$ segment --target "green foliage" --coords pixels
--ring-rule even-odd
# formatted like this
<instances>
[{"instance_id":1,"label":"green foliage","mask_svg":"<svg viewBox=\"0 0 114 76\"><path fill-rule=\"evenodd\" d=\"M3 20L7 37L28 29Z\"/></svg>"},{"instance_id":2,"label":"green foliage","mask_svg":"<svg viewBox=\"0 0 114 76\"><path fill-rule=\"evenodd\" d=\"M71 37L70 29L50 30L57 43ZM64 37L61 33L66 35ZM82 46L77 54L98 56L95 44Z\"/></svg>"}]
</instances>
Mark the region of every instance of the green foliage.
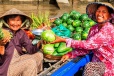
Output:
<instances>
[{"instance_id":1,"label":"green foliage","mask_svg":"<svg viewBox=\"0 0 114 76\"><path fill-rule=\"evenodd\" d=\"M0 29L0 40L3 39L4 36L1 28Z\"/></svg>"},{"instance_id":2,"label":"green foliage","mask_svg":"<svg viewBox=\"0 0 114 76\"><path fill-rule=\"evenodd\" d=\"M49 12L48 11L44 12L43 13L41 12L36 13L38 14L31 13L31 17L33 21L33 22L30 27L31 29L35 29L42 25L43 24L45 24L47 26L51 26L51 23L49 19Z\"/></svg>"}]
</instances>

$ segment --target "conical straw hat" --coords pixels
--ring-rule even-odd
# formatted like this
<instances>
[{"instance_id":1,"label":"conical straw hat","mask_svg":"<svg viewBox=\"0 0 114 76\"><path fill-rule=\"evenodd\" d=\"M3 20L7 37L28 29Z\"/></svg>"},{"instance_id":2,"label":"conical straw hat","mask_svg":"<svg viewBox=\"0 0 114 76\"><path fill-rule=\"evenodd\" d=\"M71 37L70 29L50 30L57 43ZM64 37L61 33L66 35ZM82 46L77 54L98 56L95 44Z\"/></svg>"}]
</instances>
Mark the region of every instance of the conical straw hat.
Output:
<instances>
[{"instance_id":1,"label":"conical straw hat","mask_svg":"<svg viewBox=\"0 0 114 76\"><path fill-rule=\"evenodd\" d=\"M86 12L90 18L93 18L91 19L95 20L95 13L97 9L97 8L99 5L103 5L108 7L113 10L113 14L114 12L114 8L110 3L102 2L93 2L89 4L88 4L86 8Z\"/></svg>"},{"instance_id":2,"label":"conical straw hat","mask_svg":"<svg viewBox=\"0 0 114 76\"><path fill-rule=\"evenodd\" d=\"M0 15L0 19L6 17L4 16L13 15L21 15L26 17L26 19L29 19L31 25L32 21L32 19L27 15L21 11L15 8L12 8L12 9L8 11L1 16Z\"/></svg>"}]
</instances>

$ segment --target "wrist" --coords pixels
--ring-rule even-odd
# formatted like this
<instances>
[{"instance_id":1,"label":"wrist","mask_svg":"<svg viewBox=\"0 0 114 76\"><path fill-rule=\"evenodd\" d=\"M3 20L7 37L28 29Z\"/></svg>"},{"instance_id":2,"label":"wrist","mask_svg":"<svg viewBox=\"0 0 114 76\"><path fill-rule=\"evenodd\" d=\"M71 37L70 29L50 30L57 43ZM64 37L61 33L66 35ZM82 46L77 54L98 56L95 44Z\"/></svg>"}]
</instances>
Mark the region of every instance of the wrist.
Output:
<instances>
[{"instance_id":1,"label":"wrist","mask_svg":"<svg viewBox=\"0 0 114 76\"><path fill-rule=\"evenodd\" d=\"M66 39L64 38L62 38L62 42L66 42Z\"/></svg>"},{"instance_id":2,"label":"wrist","mask_svg":"<svg viewBox=\"0 0 114 76\"><path fill-rule=\"evenodd\" d=\"M0 46L0 55L4 55L5 47L4 46Z\"/></svg>"},{"instance_id":3,"label":"wrist","mask_svg":"<svg viewBox=\"0 0 114 76\"><path fill-rule=\"evenodd\" d=\"M70 55L69 54L65 54L65 57L66 55L69 59L70 57Z\"/></svg>"}]
</instances>

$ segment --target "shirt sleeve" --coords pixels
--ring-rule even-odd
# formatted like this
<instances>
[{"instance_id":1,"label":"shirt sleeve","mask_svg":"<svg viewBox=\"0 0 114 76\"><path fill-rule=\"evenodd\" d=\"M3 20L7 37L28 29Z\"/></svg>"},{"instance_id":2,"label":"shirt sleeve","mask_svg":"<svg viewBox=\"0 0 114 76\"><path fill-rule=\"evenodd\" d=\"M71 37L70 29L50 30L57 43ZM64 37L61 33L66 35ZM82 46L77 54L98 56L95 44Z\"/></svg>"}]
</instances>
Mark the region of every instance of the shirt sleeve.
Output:
<instances>
[{"instance_id":1,"label":"shirt sleeve","mask_svg":"<svg viewBox=\"0 0 114 76\"><path fill-rule=\"evenodd\" d=\"M36 52L40 49L36 46L38 45L33 45L31 40L30 40L26 34L26 32L23 36L22 45L26 50L29 54L31 54Z\"/></svg>"},{"instance_id":2,"label":"shirt sleeve","mask_svg":"<svg viewBox=\"0 0 114 76\"><path fill-rule=\"evenodd\" d=\"M82 56L87 54L88 52L89 54L89 50L83 49L76 49L66 54L67 55L71 58L76 58L78 56Z\"/></svg>"},{"instance_id":3,"label":"shirt sleeve","mask_svg":"<svg viewBox=\"0 0 114 76\"><path fill-rule=\"evenodd\" d=\"M110 31L114 29L114 27L110 26L108 26L110 24L105 25L107 26L101 27L103 28L101 29L100 30L98 33L86 40L78 41L79 40L68 39L66 40L67 46L78 49L80 48L81 49L85 49L87 50L82 50L84 51L96 49L98 49L103 46L105 45L105 46L109 45L110 41L111 41L113 36L112 36L114 33L114 31ZM79 52L83 52L81 51L78 51L77 55L81 53ZM77 52L76 50L75 52Z\"/></svg>"}]
</instances>

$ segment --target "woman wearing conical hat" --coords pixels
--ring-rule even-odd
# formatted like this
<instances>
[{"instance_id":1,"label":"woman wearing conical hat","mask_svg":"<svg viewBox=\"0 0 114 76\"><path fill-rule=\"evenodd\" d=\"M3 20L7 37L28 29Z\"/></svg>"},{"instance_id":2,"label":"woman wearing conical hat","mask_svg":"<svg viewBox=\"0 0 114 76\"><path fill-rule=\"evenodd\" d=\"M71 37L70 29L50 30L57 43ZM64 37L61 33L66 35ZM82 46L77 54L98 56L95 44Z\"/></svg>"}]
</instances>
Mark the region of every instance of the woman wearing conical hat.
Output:
<instances>
[{"instance_id":1,"label":"woman wearing conical hat","mask_svg":"<svg viewBox=\"0 0 114 76\"><path fill-rule=\"evenodd\" d=\"M77 41L79 40L68 39L62 38L57 36L56 40L52 43L61 42L66 42L67 44L67 46L75 48L75 50L63 56L61 60L64 61L68 59L69 58L75 58L75 57L87 54L91 51L93 52L93 56L92 61L88 63L85 67L84 71L83 76L114 76L114 9L112 5L108 3L93 2L95 3L91 3L87 5L86 10L87 13L90 18L97 22L97 24L92 27L91 28L89 32L89 34L87 40Z\"/></svg>"},{"instance_id":2,"label":"woman wearing conical hat","mask_svg":"<svg viewBox=\"0 0 114 76\"><path fill-rule=\"evenodd\" d=\"M9 31L12 33L12 37L11 39L7 38L4 38L4 39L0 41L1 45L5 47L5 51L3 55L0 55L0 76L37 76L37 72L38 73L43 70L42 69L43 54L37 51L39 51L39 46L38 44L34 45L33 45L31 41L27 35L24 30L20 29L23 28L29 28L30 24L32 23L32 19L24 13L19 10L18 10L14 8L10 10L3 14L0 18L0 22L2 22L2 26L1 24L0 27ZM23 46L26 50L26 53L24 52L23 51Z\"/></svg>"}]
</instances>

